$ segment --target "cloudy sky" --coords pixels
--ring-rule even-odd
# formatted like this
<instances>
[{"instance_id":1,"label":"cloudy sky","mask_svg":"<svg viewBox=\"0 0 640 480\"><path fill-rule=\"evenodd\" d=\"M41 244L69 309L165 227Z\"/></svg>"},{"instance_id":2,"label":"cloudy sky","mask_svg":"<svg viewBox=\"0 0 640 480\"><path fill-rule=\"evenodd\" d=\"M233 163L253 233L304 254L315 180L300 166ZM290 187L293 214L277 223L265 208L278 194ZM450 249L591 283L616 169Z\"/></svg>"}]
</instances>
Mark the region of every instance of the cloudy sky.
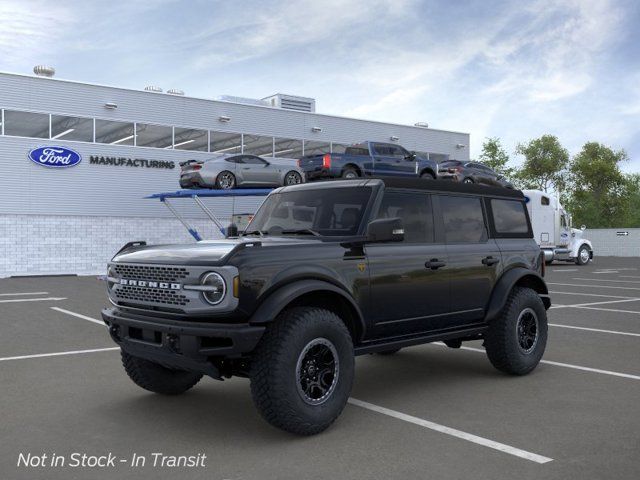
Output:
<instances>
[{"instance_id":1,"label":"cloudy sky","mask_svg":"<svg viewBox=\"0 0 640 480\"><path fill-rule=\"evenodd\" d=\"M426 1L410 0L313 0L222 1L210 0L176 1L0 0L0 70L28 74L36 63L55 65L59 78L136 88L151 84L184 90L189 95L212 98L222 94L261 98L277 91L316 98L318 112L409 124L425 120L431 127L471 132L471 156L477 155L485 136L499 136L511 154L517 143L547 133L554 134L574 154L585 141L596 140L627 151L631 159L623 169L640 173L640 2L633 0Z\"/></svg>"}]
</instances>

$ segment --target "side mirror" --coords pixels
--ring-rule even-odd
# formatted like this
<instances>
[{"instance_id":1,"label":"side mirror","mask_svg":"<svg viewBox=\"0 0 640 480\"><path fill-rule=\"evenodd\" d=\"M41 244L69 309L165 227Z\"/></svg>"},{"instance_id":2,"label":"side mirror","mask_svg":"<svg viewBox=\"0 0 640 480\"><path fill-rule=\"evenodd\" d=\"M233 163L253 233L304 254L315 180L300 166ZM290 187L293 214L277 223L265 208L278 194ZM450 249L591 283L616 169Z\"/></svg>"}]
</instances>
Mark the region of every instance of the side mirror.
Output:
<instances>
[{"instance_id":1,"label":"side mirror","mask_svg":"<svg viewBox=\"0 0 640 480\"><path fill-rule=\"evenodd\" d=\"M232 223L226 228L225 233L225 237L228 238L238 237L238 228L236 224Z\"/></svg>"},{"instance_id":2,"label":"side mirror","mask_svg":"<svg viewBox=\"0 0 640 480\"><path fill-rule=\"evenodd\" d=\"M397 217L393 218L383 218L374 220L368 223L366 234L366 241L370 243L387 242L399 242L404 240L404 230L401 219Z\"/></svg>"},{"instance_id":3,"label":"side mirror","mask_svg":"<svg viewBox=\"0 0 640 480\"><path fill-rule=\"evenodd\" d=\"M405 160L411 161L415 160L416 156L415 152L412 152L407 155L404 156Z\"/></svg>"}]
</instances>

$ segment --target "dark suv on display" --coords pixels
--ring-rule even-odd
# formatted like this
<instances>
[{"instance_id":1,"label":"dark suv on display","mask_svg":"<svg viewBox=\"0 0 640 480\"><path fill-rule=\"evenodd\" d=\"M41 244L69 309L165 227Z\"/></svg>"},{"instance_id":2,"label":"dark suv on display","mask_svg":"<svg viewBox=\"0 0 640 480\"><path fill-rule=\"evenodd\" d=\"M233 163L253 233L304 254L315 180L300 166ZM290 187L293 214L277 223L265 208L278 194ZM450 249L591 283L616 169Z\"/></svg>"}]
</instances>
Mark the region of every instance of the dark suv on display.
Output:
<instances>
[{"instance_id":1,"label":"dark suv on display","mask_svg":"<svg viewBox=\"0 0 640 480\"><path fill-rule=\"evenodd\" d=\"M141 242L127 244L108 265L108 293L112 306L101 313L113 339L121 348L124 367L131 380L149 391L171 395L186 392L205 375L218 379L234 376L249 377L254 401L262 416L274 426L299 434L315 434L327 428L341 412L349 397L354 376L354 356L369 353L392 354L404 347L438 341L456 349L464 341L483 340L490 363L503 372L520 376L533 370L542 357L547 339L546 310L550 305L544 274L544 258L534 240L523 194L514 190L414 179L360 179L298 185L276 189L266 199L241 237L182 245L147 245Z\"/></svg>"},{"instance_id":2,"label":"dark suv on display","mask_svg":"<svg viewBox=\"0 0 640 480\"><path fill-rule=\"evenodd\" d=\"M504 176L499 174L492 169L478 162L465 162L457 160L447 160L439 163L439 169L438 178L445 180L451 180L463 183L474 183L509 188L514 188L512 183L507 180Z\"/></svg>"}]
</instances>

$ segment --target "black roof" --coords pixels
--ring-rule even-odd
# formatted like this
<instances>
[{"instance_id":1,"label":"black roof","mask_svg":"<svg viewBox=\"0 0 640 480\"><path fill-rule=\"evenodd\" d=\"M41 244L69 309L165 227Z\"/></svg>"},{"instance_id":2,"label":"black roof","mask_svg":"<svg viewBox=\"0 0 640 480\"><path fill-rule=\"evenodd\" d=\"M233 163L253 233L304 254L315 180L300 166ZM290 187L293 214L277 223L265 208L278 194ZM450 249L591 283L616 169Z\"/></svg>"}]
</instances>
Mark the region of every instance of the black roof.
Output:
<instances>
[{"instance_id":1,"label":"black roof","mask_svg":"<svg viewBox=\"0 0 640 480\"><path fill-rule=\"evenodd\" d=\"M313 182L284 187L280 187L277 191L283 190L290 191L336 188L361 187L374 184L384 183L385 187L392 188L471 194L498 197L508 197L520 199L524 199L524 194L519 190L475 184L466 184L458 182L446 180L430 180L422 178L416 178L384 177L370 177L350 180L340 179Z\"/></svg>"},{"instance_id":2,"label":"black roof","mask_svg":"<svg viewBox=\"0 0 640 480\"><path fill-rule=\"evenodd\" d=\"M419 178L378 177L384 182L386 187L448 192L459 193L474 194L488 196L495 196L519 198L524 198L524 194L519 190L476 184L468 184L446 180L431 180Z\"/></svg>"}]
</instances>

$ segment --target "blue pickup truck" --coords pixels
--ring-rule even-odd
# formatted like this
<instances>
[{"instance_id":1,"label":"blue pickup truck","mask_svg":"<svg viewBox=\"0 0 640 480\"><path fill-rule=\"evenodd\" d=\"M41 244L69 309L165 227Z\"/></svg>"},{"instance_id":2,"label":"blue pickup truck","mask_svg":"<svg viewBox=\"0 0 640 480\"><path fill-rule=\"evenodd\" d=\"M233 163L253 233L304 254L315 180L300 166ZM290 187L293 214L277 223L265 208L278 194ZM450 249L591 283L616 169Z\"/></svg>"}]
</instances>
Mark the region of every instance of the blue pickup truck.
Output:
<instances>
[{"instance_id":1,"label":"blue pickup truck","mask_svg":"<svg viewBox=\"0 0 640 480\"><path fill-rule=\"evenodd\" d=\"M343 154L329 153L306 156L298 160L299 167L304 171L307 181L329 178L341 178L350 179L371 176L387 176L420 177L436 180L438 172L438 163L424 156L408 151L401 146L396 144L367 141L347 147Z\"/></svg>"}]
</instances>

